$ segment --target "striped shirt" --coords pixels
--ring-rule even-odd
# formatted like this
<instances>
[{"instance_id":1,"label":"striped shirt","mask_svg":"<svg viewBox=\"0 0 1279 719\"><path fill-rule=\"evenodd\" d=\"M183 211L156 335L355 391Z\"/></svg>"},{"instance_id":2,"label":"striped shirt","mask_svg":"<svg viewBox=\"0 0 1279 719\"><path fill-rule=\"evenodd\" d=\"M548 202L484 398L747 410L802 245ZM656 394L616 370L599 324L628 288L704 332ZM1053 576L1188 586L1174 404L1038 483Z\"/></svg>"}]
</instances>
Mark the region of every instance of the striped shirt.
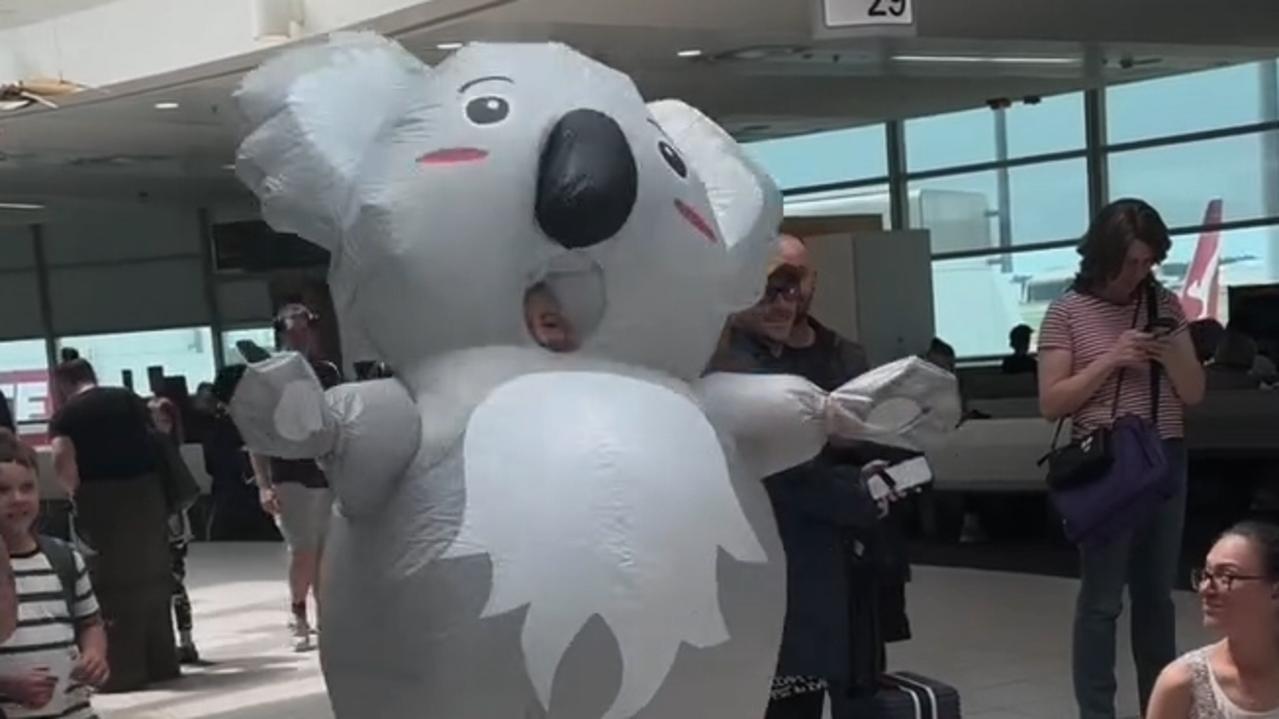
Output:
<instances>
[{"instance_id":1,"label":"striped shirt","mask_svg":"<svg viewBox=\"0 0 1279 719\"><path fill-rule=\"evenodd\" d=\"M69 615L66 597L60 581L47 557L38 550L25 555L12 555L12 561L19 603L17 629L9 640L0 645L0 675L22 675L38 667L45 667L60 679L52 701L48 706L33 710L5 700L2 704L4 715L11 719L94 719L96 715L90 705L90 689L69 678L70 669L78 657L77 625L97 615L100 610L83 560L78 553L74 554L78 576L75 589L74 620Z\"/></svg>"},{"instance_id":2,"label":"striped shirt","mask_svg":"<svg viewBox=\"0 0 1279 719\"><path fill-rule=\"evenodd\" d=\"M1049 307L1040 331L1039 351L1062 350L1072 352L1072 375L1077 374L1109 352L1123 333L1131 329L1146 329L1149 318L1145 298L1123 305L1114 304L1100 298L1070 290ZM1111 426L1114 417L1132 415L1151 418L1150 368L1130 369L1112 374L1072 417L1075 439L1082 438L1097 428ZM1157 428L1164 439L1184 438L1184 407L1167 376L1162 374ZM1176 296L1161 286L1158 297L1158 317L1175 319L1180 332L1186 324L1184 312ZM1115 393L1121 374L1122 378L1117 411L1114 405Z\"/></svg>"}]
</instances>

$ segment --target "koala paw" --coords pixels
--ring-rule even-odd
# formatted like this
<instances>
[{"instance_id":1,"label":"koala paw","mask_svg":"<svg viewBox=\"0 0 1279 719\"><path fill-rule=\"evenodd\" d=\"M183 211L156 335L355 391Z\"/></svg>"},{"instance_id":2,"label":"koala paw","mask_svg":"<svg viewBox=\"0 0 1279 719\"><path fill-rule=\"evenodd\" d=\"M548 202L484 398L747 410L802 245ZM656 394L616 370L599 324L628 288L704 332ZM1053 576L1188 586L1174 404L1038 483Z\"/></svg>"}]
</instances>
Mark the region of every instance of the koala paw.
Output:
<instances>
[{"instance_id":1,"label":"koala paw","mask_svg":"<svg viewBox=\"0 0 1279 719\"><path fill-rule=\"evenodd\" d=\"M248 447L255 452L284 459L308 459L322 457L333 449L337 425L328 416L325 391L306 360L300 354L290 353L257 362L248 366L239 382L229 405L230 412Z\"/></svg>"}]
</instances>

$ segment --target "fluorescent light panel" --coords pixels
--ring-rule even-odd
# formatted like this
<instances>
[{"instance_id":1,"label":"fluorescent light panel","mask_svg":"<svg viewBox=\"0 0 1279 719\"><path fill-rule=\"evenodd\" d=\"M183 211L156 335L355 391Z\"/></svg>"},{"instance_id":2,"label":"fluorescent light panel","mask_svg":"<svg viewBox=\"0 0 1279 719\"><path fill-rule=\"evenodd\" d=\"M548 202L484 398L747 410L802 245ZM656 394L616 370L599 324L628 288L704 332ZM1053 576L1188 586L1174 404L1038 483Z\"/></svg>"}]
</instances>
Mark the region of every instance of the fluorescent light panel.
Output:
<instances>
[{"instance_id":1,"label":"fluorescent light panel","mask_svg":"<svg viewBox=\"0 0 1279 719\"><path fill-rule=\"evenodd\" d=\"M941 55L895 55L892 60L899 62L955 64L1001 64L1050 65L1075 65L1081 63L1081 59L1074 57L1054 57L1006 56Z\"/></svg>"},{"instance_id":2,"label":"fluorescent light panel","mask_svg":"<svg viewBox=\"0 0 1279 719\"><path fill-rule=\"evenodd\" d=\"M45 205L36 203L8 202L0 202L0 210L12 210L33 211L45 209Z\"/></svg>"}]
</instances>

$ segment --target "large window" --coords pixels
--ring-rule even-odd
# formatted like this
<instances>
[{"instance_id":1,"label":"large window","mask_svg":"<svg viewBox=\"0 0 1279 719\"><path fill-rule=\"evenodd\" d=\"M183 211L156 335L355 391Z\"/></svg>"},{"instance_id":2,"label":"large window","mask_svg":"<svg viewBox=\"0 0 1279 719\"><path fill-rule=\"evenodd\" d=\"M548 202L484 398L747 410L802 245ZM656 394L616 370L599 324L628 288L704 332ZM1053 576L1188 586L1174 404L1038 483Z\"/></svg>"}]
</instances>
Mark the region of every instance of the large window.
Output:
<instances>
[{"instance_id":1,"label":"large window","mask_svg":"<svg viewBox=\"0 0 1279 719\"><path fill-rule=\"evenodd\" d=\"M1072 248L1046 250L935 261L933 267L935 316L938 335L953 345L960 357L1005 355L1009 350L1009 330L1020 324L1027 324L1038 330L1049 304L1070 286L1077 268L1078 256Z\"/></svg>"},{"instance_id":2,"label":"large window","mask_svg":"<svg viewBox=\"0 0 1279 719\"><path fill-rule=\"evenodd\" d=\"M215 372L212 333L209 327L186 328L60 338L59 347L73 347L94 365L100 384L110 386L125 386L124 372L131 373L134 390L147 395L150 391L148 370L152 367L161 367L166 376L184 376L189 389L193 390L198 383L212 380Z\"/></svg>"},{"instance_id":3,"label":"large window","mask_svg":"<svg viewBox=\"0 0 1279 719\"><path fill-rule=\"evenodd\" d=\"M0 389L8 400L16 422L20 424L46 421L50 415L49 389L46 344L41 338L0 342Z\"/></svg>"},{"instance_id":4,"label":"large window","mask_svg":"<svg viewBox=\"0 0 1279 719\"><path fill-rule=\"evenodd\" d=\"M1193 227L1203 223L1207 206L1211 200L1222 199L1222 217L1227 221L1279 216L1279 132L1247 134L1185 144L1164 145L1152 148L1113 153L1109 159L1111 197L1137 196L1147 200L1159 210L1168 224L1174 227Z\"/></svg>"},{"instance_id":5,"label":"large window","mask_svg":"<svg viewBox=\"0 0 1279 719\"><path fill-rule=\"evenodd\" d=\"M968 174L934 177L909 183L909 208L912 226L931 229L934 253L978 250L1057 241L1079 234L1082 221L1088 214L1086 161L1082 159L1016 166ZM1000 183L1007 187L1006 200L1001 200ZM1007 230L1001 229L1001 219L1007 216Z\"/></svg>"},{"instance_id":6,"label":"large window","mask_svg":"<svg viewBox=\"0 0 1279 719\"><path fill-rule=\"evenodd\" d=\"M1106 93L1108 139L1112 144L1250 124L1277 119L1272 104L1274 96L1274 62L1247 64L1110 87Z\"/></svg>"},{"instance_id":7,"label":"large window","mask_svg":"<svg viewBox=\"0 0 1279 719\"><path fill-rule=\"evenodd\" d=\"M747 151L768 170L780 188L785 189L815 186L887 176L887 150L884 125L874 125L750 143L746 147Z\"/></svg>"},{"instance_id":8,"label":"large window","mask_svg":"<svg viewBox=\"0 0 1279 719\"><path fill-rule=\"evenodd\" d=\"M1183 304L1191 318L1212 317L1224 323L1229 323L1228 291L1232 287L1279 283L1279 225L1218 233L1204 232L1182 235L1174 238L1173 248L1160 271L1161 280L1170 288L1183 297ZM1215 280L1211 273L1211 261L1214 244L1217 252L1218 272Z\"/></svg>"},{"instance_id":9,"label":"large window","mask_svg":"<svg viewBox=\"0 0 1279 719\"><path fill-rule=\"evenodd\" d=\"M887 182L841 190L806 194L785 198L785 216L790 217L835 216L842 215L880 215L883 228L891 227L891 211L890 190Z\"/></svg>"},{"instance_id":10,"label":"large window","mask_svg":"<svg viewBox=\"0 0 1279 719\"><path fill-rule=\"evenodd\" d=\"M1022 103L1000 111L983 108L905 121L908 170L913 173L939 170L966 165L995 162L1044 154L1080 150L1085 146L1083 93L1045 98L1035 104Z\"/></svg>"},{"instance_id":11,"label":"large window","mask_svg":"<svg viewBox=\"0 0 1279 719\"><path fill-rule=\"evenodd\" d=\"M1229 321L1228 292L1231 287L1279 282L1279 61L1263 61L1043 98L1018 98L1009 108L980 107L900 122L906 167L889 172L885 125L755 143L748 147L787 190L786 215L874 214L888 221L898 207L910 226L931 231L937 335L953 343L962 357L992 357L1008 352L1008 330L1023 322L1037 328L1048 305L1068 287L1079 264L1074 245L1088 225L1093 201L1139 196L1156 207L1176 234L1172 253L1159 271L1162 282L1183 296L1190 314ZM1106 133L1090 147L1086 130L1090 119Z\"/></svg>"}]
</instances>

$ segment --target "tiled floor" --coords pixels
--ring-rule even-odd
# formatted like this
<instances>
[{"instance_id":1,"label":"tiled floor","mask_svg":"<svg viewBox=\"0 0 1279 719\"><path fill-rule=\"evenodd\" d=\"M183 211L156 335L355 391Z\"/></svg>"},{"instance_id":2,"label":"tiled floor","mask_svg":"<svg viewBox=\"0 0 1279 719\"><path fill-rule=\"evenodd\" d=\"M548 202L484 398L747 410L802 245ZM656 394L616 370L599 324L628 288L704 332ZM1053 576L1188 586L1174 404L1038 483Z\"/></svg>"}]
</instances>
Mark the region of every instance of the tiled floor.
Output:
<instances>
[{"instance_id":1,"label":"tiled floor","mask_svg":"<svg viewBox=\"0 0 1279 719\"><path fill-rule=\"evenodd\" d=\"M196 544L188 561L188 586L195 612L196 640L205 658L216 663L206 668L189 670L183 679L143 692L126 695L98 696L93 701L105 719L303 719L329 719L332 715L326 698L317 653L296 654L291 651L286 627L288 598L284 580L285 555L281 544Z\"/></svg>"},{"instance_id":2,"label":"tiled floor","mask_svg":"<svg viewBox=\"0 0 1279 719\"><path fill-rule=\"evenodd\" d=\"M919 567L909 597L916 640L891 649L892 667L913 670L951 682L961 690L966 719L1065 719L1072 716L1068 646L1074 582L1055 578ZM332 715L327 705L316 654L298 655L289 651L285 620L286 592L282 581L284 557L280 545L196 545L190 563L190 585L196 613L197 639L207 658L217 663L170 685L131 695L97 697L95 703L106 719L329 719ZM1205 641L1192 595L1178 596L1181 643L1187 647ZM1137 715L1125 628L1121 631L1120 716Z\"/></svg>"}]
</instances>

